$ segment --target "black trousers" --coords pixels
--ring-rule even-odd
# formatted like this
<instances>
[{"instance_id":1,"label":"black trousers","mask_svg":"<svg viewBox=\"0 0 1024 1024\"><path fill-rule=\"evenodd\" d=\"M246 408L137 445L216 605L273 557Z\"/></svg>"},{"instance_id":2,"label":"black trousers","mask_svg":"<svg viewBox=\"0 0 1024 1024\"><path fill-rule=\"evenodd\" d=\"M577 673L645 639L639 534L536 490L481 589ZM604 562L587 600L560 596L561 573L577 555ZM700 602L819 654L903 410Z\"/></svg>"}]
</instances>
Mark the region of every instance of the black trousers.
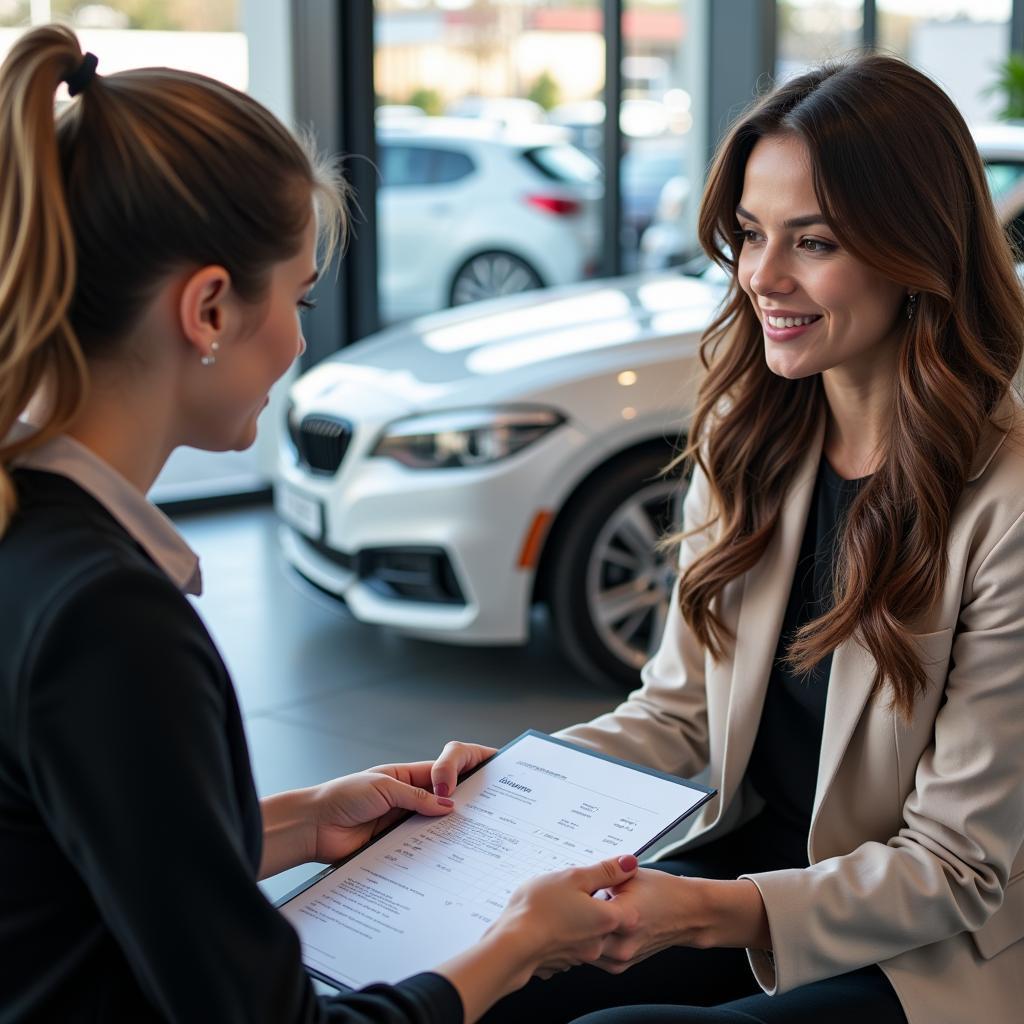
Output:
<instances>
[{"instance_id":1,"label":"black trousers","mask_svg":"<svg viewBox=\"0 0 1024 1024\"><path fill-rule=\"evenodd\" d=\"M723 948L703 950L676 946L639 963L619 976L586 965L545 981L536 980L497 1004L483 1019L482 1024L752 1024L907 1024L894 990L876 965L811 984L783 995L767 997L755 981L744 950ZM650 866L676 874L729 880L743 873L794 867L794 842L778 825L764 815L730 835L672 860L661 861Z\"/></svg>"}]
</instances>

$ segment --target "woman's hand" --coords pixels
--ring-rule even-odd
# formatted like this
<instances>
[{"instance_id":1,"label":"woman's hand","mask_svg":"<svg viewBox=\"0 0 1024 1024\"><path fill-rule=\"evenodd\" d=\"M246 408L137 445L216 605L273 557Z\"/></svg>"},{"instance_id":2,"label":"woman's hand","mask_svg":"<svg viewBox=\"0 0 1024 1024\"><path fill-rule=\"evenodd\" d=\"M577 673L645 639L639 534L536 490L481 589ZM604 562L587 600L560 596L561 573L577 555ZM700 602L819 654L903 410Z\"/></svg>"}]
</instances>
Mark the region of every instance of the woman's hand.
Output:
<instances>
[{"instance_id":1,"label":"woman's hand","mask_svg":"<svg viewBox=\"0 0 1024 1024\"><path fill-rule=\"evenodd\" d=\"M502 916L494 927L497 931L505 927L531 935L531 942L536 943L534 974L544 978L581 964L595 962L602 953L608 936L615 932L634 928L637 923L636 910L626 902L594 898L594 894L622 886L637 875L637 861L634 855L624 855L588 867L568 869L539 876L525 883L514 892Z\"/></svg>"},{"instance_id":2,"label":"woman's hand","mask_svg":"<svg viewBox=\"0 0 1024 1024\"><path fill-rule=\"evenodd\" d=\"M596 965L609 973L620 974L635 964L673 945L683 945L701 948L728 946L771 949L771 939L764 905L756 885L748 880L724 881L682 877L652 869L641 869L632 880L612 890L612 903L622 905L625 924L608 937Z\"/></svg>"},{"instance_id":3,"label":"woman's hand","mask_svg":"<svg viewBox=\"0 0 1024 1024\"><path fill-rule=\"evenodd\" d=\"M453 800L430 793L430 774L432 762L384 765L305 789L291 791L264 798L261 802L264 834L263 853L259 877L265 878L299 864L315 861L331 863L362 847L375 835L396 821L406 809L434 816L447 814L453 808Z\"/></svg>"},{"instance_id":4,"label":"woman's hand","mask_svg":"<svg viewBox=\"0 0 1024 1024\"><path fill-rule=\"evenodd\" d=\"M664 949L677 944L696 945L699 930L696 919L700 912L699 880L678 877L658 870L645 868L639 870L633 879L613 890L611 902L631 911L627 918L627 924L608 937L596 965L610 973L622 973L634 964Z\"/></svg>"},{"instance_id":5,"label":"woman's hand","mask_svg":"<svg viewBox=\"0 0 1024 1024\"><path fill-rule=\"evenodd\" d=\"M440 816L450 812L455 803L446 796L430 792L432 762L378 766L362 772L332 780L314 788L314 820L313 861L332 863L362 847L372 838L398 820L406 810L429 816Z\"/></svg>"},{"instance_id":6,"label":"woman's hand","mask_svg":"<svg viewBox=\"0 0 1024 1024\"><path fill-rule=\"evenodd\" d=\"M624 856L587 867L575 868L538 876L517 889L501 916L474 947L436 969L458 989L464 1007L466 1024L471 1024L494 1002L525 984L534 974L544 977L576 965L597 960L607 935L633 924L633 912L625 903L593 898L597 891L623 885L637 872L636 857Z\"/></svg>"},{"instance_id":7,"label":"woman's hand","mask_svg":"<svg viewBox=\"0 0 1024 1024\"><path fill-rule=\"evenodd\" d=\"M433 764L430 774L433 792L442 797L448 797L455 789L459 776L495 754L498 748L455 741L451 741L446 744L441 754Z\"/></svg>"}]
</instances>

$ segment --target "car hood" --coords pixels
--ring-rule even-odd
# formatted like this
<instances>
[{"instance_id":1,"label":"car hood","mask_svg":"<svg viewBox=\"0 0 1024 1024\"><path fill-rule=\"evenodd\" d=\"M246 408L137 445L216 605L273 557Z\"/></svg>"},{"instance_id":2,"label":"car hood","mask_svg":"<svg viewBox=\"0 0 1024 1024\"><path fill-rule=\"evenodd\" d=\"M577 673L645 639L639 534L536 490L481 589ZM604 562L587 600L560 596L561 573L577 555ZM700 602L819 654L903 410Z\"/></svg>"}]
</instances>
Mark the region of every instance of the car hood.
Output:
<instances>
[{"instance_id":1,"label":"car hood","mask_svg":"<svg viewBox=\"0 0 1024 1024\"><path fill-rule=\"evenodd\" d=\"M292 398L303 407L342 405L356 416L365 409L379 415L384 409L395 415L416 410L522 400L565 381L618 370L622 365L692 353L723 299L723 284L673 271L629 276L521 294L430 315L384 330L342 350L302 376L293 388Z\"/></svg>"}]
</instances>

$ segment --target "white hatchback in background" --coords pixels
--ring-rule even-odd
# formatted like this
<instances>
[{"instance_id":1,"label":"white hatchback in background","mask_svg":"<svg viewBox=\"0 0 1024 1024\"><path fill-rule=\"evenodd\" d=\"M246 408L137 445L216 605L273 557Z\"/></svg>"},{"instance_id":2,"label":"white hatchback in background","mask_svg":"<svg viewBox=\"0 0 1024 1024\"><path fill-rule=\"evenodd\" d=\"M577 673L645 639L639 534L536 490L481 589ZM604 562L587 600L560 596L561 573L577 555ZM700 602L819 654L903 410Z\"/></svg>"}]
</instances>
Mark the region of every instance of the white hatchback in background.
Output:
<instances>
[{"instance_id":1,"label":"white hatchback in background","mask_svg":"<svg viewBox=\"0 0 1024 1024\"><path fill-rule=\"evenodd\" d=\"M697 346L724 292L720 274L714 270L697 279L677 272L581 284L450 311L391 328L346 349L304 374L293 387L275 494L285 557L300 574L323 590L344 599L355 617L425 638L461 644L518 644L528 640L533 604L546 603L565 654L594 682L631 686L661 636L675 573L671 557L656 548L660 535L679 524L679 480L661 476L687 419L698 374Z\"/></svg>"},{"instance_id":2,"label":"white hatchback in background","mask_svg":"<svg viewBox=\"0 0 1024 1024\"><path fill-rule=\"evenodd\" d=\"M398 123L387 120L378 125L378 157L382 179L378 194L378 222L381 318L386 324L463 303L582 280L595 272L600 243L601 170L595 162L565 141L565 131L548 125L506 126L466 119L424 117Z\"/></svg>"},{"instance_id":3,"label":"white hatchback in background","mask_svg":"<svg viewBox=\"0 0 1024 1024\"><path fill-rule=\"evenodd\" d=\"M516 125L548 123L548 117L543 107L534 101L525 98L467 96L447 104L444 110L445 117L471 118L494 121L506 127Z\"/></svg>"}]
</instances>

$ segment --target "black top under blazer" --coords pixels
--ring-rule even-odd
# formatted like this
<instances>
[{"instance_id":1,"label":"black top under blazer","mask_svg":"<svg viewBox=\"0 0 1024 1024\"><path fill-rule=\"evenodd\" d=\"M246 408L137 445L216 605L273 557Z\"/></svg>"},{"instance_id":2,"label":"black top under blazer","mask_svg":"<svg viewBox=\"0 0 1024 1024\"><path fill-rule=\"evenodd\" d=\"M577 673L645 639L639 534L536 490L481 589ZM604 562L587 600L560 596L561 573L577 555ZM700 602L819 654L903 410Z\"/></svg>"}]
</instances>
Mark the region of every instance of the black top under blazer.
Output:
<instances>
[{"instance_id":1,"label":"black top under blazer","mask_svg":"<svg viewBox=\"0 0 1024 1024\"><path fill-rule=\"evenodd\" d=\"M298 936L256 885L262 838L261 819L237 700L224 663L192 605L99 502L65 477L20 469L14 473L21 505L0 549L0 1021L194 1022L402 1022L462 1022L461 1002L453 986L436 974L423 974L394 986L380 985L329 1000L318 1000L301 966Z\"/></svg>"}]
</instances>

